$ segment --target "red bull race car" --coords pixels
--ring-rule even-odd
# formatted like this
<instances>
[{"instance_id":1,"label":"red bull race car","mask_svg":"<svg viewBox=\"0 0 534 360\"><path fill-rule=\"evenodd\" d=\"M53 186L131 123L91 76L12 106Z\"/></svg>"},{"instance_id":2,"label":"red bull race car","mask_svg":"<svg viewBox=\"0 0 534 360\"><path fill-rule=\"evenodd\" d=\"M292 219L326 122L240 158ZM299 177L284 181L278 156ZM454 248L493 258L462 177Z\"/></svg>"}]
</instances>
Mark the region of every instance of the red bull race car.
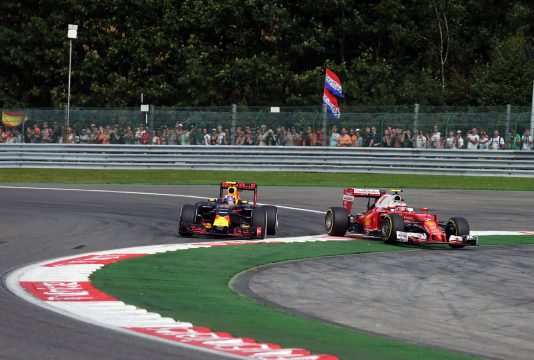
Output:
<instances>
[{"instance_id":1,"label":"red bull race car","mask_svg":"<svg viewBox=\"0 0 534 360\"><path fill-rule=\"evenodd\" d=\"M378 189L346 188L343 193L343 207L330 207L326 214L325 227L330 236L344 236L348 232L372 238L381 239L388 243L442 244L446 244L453 248L462 248L466 246L478 246L478 237L470 235L469 223L463 217L453 217L444 222L440 222L437 215L429 213L428 208L422 208L420 212L416 212L413 208L408 207L404 199L400 196L401 190L393 190L389 191ZM356 198L367 198L367 209L361 213L352 213L353 204Z\"/></svg>"},{"instance_id":2,"label":"red bull race car","mask_svg":"<svg viewBox=\"0 0 534 360\"><path fill-rule=\"evenodd\" d=\"M199 202L194 205L187 204L182 206L179 224L179 235L186 237L196 234L224 236L230 236L263 239L268 235L275 235L278 225L277 208L273 206L257 206L257 185L253 183L244 183L225 181L220 184L219 198L212 198ZM253 203L241 198L241 191L248 191L253 192Z\"/></svg>"}]
</instances>

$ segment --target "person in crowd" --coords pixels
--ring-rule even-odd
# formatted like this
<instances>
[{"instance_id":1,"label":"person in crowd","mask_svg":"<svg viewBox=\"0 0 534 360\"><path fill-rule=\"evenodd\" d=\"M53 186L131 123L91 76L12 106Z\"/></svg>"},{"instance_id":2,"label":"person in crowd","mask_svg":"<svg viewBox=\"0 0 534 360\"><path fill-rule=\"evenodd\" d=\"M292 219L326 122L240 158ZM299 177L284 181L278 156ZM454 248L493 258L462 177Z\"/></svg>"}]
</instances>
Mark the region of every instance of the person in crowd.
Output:
<instances>
[{"instance_id":1,"label":"person in crowd","mask_svg":"<svg viewBox=\"0 0 534 360\"><path fill-rule=\"evenodd\" d=\"M329 140L329 145L330 147L334 147L338 146L338 139L340 134L338 133L336 124L333 126L332 127L329 136L330 142Z\"/></svg>"},{"instance_id":2,"label":"person in crowd","mask_svg":"<svg viewBox=\"0 0 534 360\"><path fill-rule=\"evenodd\" d=\"M363 144L364 140L362 136L362 133L360 129L356 129L355 132L354 148L355 147L363 147Z\"/></svg>"},{"instance_id":3,"label":"person in crowd","mask_svg":"<svg viewBox=\"0 0 534 360\"><path fill-rule=\"evenodd\" d=\"M530 136L530 132L529 129L525 129L523 133L521 138L521 142L522 146L521 145L521 150L529 150L533 149L533 145L534 141L533 136Z\"/></svg>"},{"instance_id":4,"label":"person in crowd","mask_svg":"<svg viewBox=\"0 0 534 360\"><path fill-rule=\"evenodd\" d=\"M430 142L431 148L436 149L438 149L443 148L441 144L441 134L439 130L438 126L434 126L433 129L432 133L430 136Z\"/></svg>"},{"instance_id":5,"label":"person in crowd","mask_svg":"<svg viewBox=\"0 0 534 360\"><path fill-rule=\"evenodd\" d=\"M190 145L191 137L190 131L188 131L187 127L184 126L181 131L180 136L180 144L183 145L187 146Z\"/></svg>"},{"instance_id":6,"label":"person in crowd","mask_svg":"<svg viewBox=\"0 0 534 360\"><path fill-rule=\"evenodd\" d=\"M77 134L77 130L75 128L69 127L67 132L68 136L68 143L71 144L76 144L80 143L80 138ZM61 135L59 138L59 142L64 143L63 138Z\"/></svg>"},{"instance_id":7,"label":"person in crowd","mask_svg":"<svg viewBox=\"0 0 534 360\"><path fill-rule=\"evenodd\" d=\"M275 132L271 129L267 127L267 125L263 124L265 125L261 125L260 129L263 133L264 134L263 138L263 142L268 146L275 145L276 143L276 137Z\"/></svg>"},{"instance_id":8,"label":"person in crowd","mask_svg":"<svg viewBox=\"0 0 534 360\"><path fill-rule=\"evenodd\" d=\"M132 126L127 126L127 127L124 133L123 138L124 144L126 144L130 145L135 143L135 135L131 127Z\"/></svg>"},{"instance_id":9,"label":"person in crowd","mask_svg":"<svg viewBox=\"0 0 534 360\"><path fill-rule=\"evenodd\" d=\"M456 147L454 148L459 149L463 149L464 147L464 140L462 136L462 132L461 130L457 130L457 133L455 139Z\"/></svg>"},{"instance_id":10,"label":"person in crowd","mask_svg":"<svg viewBox=\"0 0 534 360\"><path fill-rule=\"evenodd\" d=\"M499 135L499 130L495 129L497 130L494 130L493 135L489 140L489 144L488 148L491 150L503 150L505 146L505 142L503 138Z\"/></svg>"},{"instance_id":11,"label":"person in crowd","mask_svg":"<svg viewBox=\"0 0 534 360\"><path fill-rule=\"evenodd\" d=\"M286 132L285 127L282 126L276 129L275 144L278 146L285 146L286 144Z\"/></svg>"},{"instance_id":12,"label":"person in crowd","mask_svg":"<svg viewBox=\"0 0 534 360\"><path fill-rule=\"evenodd\" d=\"M416 143L416 147L420 149L428 148L427 147L427 138L424 134L424 133L421 129L417 129Z\"/></svg>"},{"instance_id":13,"label":"person in crowd","mask_svg":"<svg viewBox=\"0 0 534 360\"><path fill-rule=\"evenodd\" d=\"M181 133L181 124L177 123L173 129L171 131L170 129L168 141L169 145L179 145L179 140Z\"/></svg>"},{"instance_id":14,"label":"person in crowd","mask_svg":"<svg viewBox=\"0 0 534 360\"><path fill-rule=\"evenodd\" d=\"M489 137L486 132L487 131L481 130L480 132L479 145L479 149L482 150L487 150L489 145Z\"/></svg>"},{"instance_id":15,"label":"person in crowd","mask_svg":"<svg viewBox=\"0 0 534 360\"><path fill-rule=\"evenodd\" d=\"M377 131L376 127L372 127L371 130L371 136L370 147L380 147L381 145L381 138Z\"/></svg>"},{"instance_id":16,"label":"person in crowd","mask_svg":"<svg viewBox=\"0 0 534 360\"><path fill-rule=\"evenodd\" d=\"M88 134L88 144L96 144L97 142L97 138L99 134L98 127L97 129L96 124L91 124L89 133Z\"/></svg>"},{"instance_id":17,"label":"person in crowd","mask_svg":"<svg viewBox=\"0 0 534 360\"><path fill-rule=\"evenodd\" d=\"M207 128L202 128L201 134L203 135L199 144L205 146L210 146L211 144L211 137L209 133Z\"/></svg>"},{"instance_id":18,"label":"person in crowd","mask_svg":"<svg viewBox=\"0 0 534 360\"><path fill-rule=\"evenodd\" d=\"M449 131L448 135L445 140L445 149L456 149L457 144L454 133L453 131Z\"/></svg>"},{"instance_id":19,"label":"person in crowd","mask_svg":"<svg viewBox=\"0 0 534 360\"><path fill-rule=\"evenodd\" d=\"M346 128L342 128L341 131L341 132L338 138L338 146L341 147L348 147L352 146L352 140L349 134L347 134Z\"/></svg>"},{"instance_id":20,"label":"person in crowd","mask_svg":"<svg viewBox=\"0 0 534 360\"><path fill-rule=\"evenodd\" d=\"M391 147L391 129L387 128L384 131L384 135L382 141L382 146L385 147Z\"/></svg>"},{"instance_id":21,"label":"person in crowd","mask_svg":"<svg viewBox=\"0 0 534 360\"><path fill-rule=\"evenodd\" d=\"M402 146L402 136L403 136L402 132L400 128L394 128L390 130L391 138L390 146L394 148L401 148Z\"/></svg>"},{"instance_id":22,"label":"person in crowd","mask_svg":"<svg viewBox=\"0 0 534 360\"><path fill-rule=\"evenodd\" d=\"M150 134L151 132L149 127L144 128L143 126L140 133L141 133L139 140L139 144L144 145L148 145L150 144L151 136Z\"/></svg>"},{"instance_id":23,"label":"person in crowd","mask_svg":"<svg viewBox=\"0 0 534 360\"><path fill-rule=\"evenodd\" d=\"M304 144L305 139L305 135L303 131L298 131L297 133L296 142L296 146L303 146Z\"/></svg>"},{"instance_id":24,"label":"person in crowd","mask_svg":"<svg viewBox=\"0 0 534 360\"><path fill-rule=\"evenodd\" d=\"M467 141L467 149L471 150L475 150L479 148L480 138L477 128L472 128L470 132L468 132Z\"/></svg>"},{"instance_id":25,"label":"person in crowd","mask_svg":"<svg viewBox=\"0 0 534 360\"><path fill-rule=\"evenodd\" d=\"M44 122L42 126L41 132L40 143L49 143L51 142L50 133L47 122Z\"/></svg>"},{"instance_id":26,"label":"person in crowd","mask_svg":"<svg viewBox=\"0 0 534 360\"><path fill-rule=\"evenodd\" d=\"M40 143L41 141L41 130L37 124L34 124L33 130L32 143Z\"/></svg>"},{"instance_id":27,"label":"person in crowd","mask_svg":"<svg viewBox=\"0 0 534 360\"><path fill-rule=\"evenodd\" d=\"M109 140L110 144L124 144L123 133L123 132L119 127L118 125L114 125L109 131Z\"/></svg>"},{"instance_id":28,"label":"person in crowd","mask_svg":"<svg viewBox=\"0 0 534 360\"><path fill-rule=\"evenodd\" d=\"M286 142L286 146L294 146L294 134L292 133L290 128L288 126L285 136Z\"/></svg>"},{"instance_id":29,"label":"person in crowd","mask_svg":"<svg viewBox=\"0 0 534 360\"><path fill-rule=\"evenodd\" d=\"M407 129L403 131L403 134L401 139L401 143L403 148L413 148L413 134L411 130L409 129Z\"/></svg>"},{"instance_id":30,"label":"person in crowd","mask_svg":"<svg viewBox=\"0 0 534 360\"><path fill-rule=\"evenodd\" d=\"M223 139L223 145L231 145L232 138L231 133L229 129L225 129L224 132L225 135Z\"/></svg>"},{"instance_id":31,"label":"person in crowd","mask_svg":"<svg viewBox=\"0 0 534 360\"><path fill-rule=\"evenodd\" d=\"M14 130L15 142L18 143L24 143L24 138L22 132L17 129Z\"/></svg>"},{"instance_id":32,"label":"person in crowd","mask_svg":"<svg viewBox=\"0 0 534 360\"><path fill-rule=\"evenodd\" d=\"M51 138L51 142L55 143L59 142L59 140L62 136L62 130L59 126L58 122L53 122L52 127L51 129L52 133L50 137ZM77 135L76 131L75 133L75 137Z\"/></svg>"},{"instance_id":33,"label":"person in crowd","mask_svg":"<svg viewBox=\"0 0 534 360\"><path fill-rule=\"evenodd\" d=\"M241 127L237 127L236 129L235 144L236 145L244 145L245 141L245 133L243 132Z\"/></svg>"},{"instance_id":34,"label":"person in crowd","mask_svg":"<svg viewBox=\"0 0 534 360\"><path fill-rule=\"evenodd\" d=\"M254 145L256 142L252 129L250 127L246 127L245 130L245 140L244 145Z\"/></svg>"},{"instance_id":35,"label":"person in crowd","mask_svg":"<svg viewBox=\"0 0 534 360\"><path fill-rule=\"evenodd\" d=\"M317 140L315 134L312 129L311 127L307 127L303 146L315 146Z\"/></svg>"},{"instance_id":36,"label":"person in crowd","mask_svg":"<svg viewBox=\"0 0 534 360\"><path fill-rule=\"evenodd\" d=\"M7 131L3 134L5 135L5 142L4 140L1 142L8 144L15 144L16 142L15 134L14 131Z\"/></svg>"},{"instance_id":37,"label":"person in crowd","mask_svg":"<svg viewBox=\"0 0 534 360\"><path fill-rule=\"evenodd\" d=\"M351 128L348 133L351 138L351 146L354 147L356 139L356 134L355 129Z\"/></svg>"},{"instance_id":38,"label":"person in crowd","mask_svg":"<svg viewBox=\"0 0 534 360\"><path fill-rule=\"evenodd\" d=\"M511 150L520 150L522 146L521 136L518 134L515 128L514 128L510 131L508 142L510 151Z\"/></svg>"},{"instance_id":39,"label":"person in crowd","mask_svg":"<svg viewBox=\"0 0 534 360\"><path fill-rule=\"evenodd\" d=\"M216 131L216 144L219 145L224 145L224 141L225 133L221 125L218 125Z\"/></svg>"},{"instance_id":40,"label":"person in crowd","mask_svg":"<svg viewBox=\"0 0 534 360\"><path fill-rule=\"evenodd\" d=\"M7 140L7 136L2 127L0 127L0 143L5 143L5 140Z\"/></svg>"},{"instance_id":41,"label":"person in crowd","mask_svg":"<svg viewBox=\"0 0 534 360\"><path fill-rule=\"evenodd\" d=\"M372 138L371 129L370 127L366 127L363 134L363 147L369 147L371 143Z\"/></svg>"},{"instance_id":42,"label":"person in crowd","mask_svg":"<svg viewBox=\"0 0 534 360\"><path fill-rule=\"evenodd\" d=\"M151 144L156 145L161 145L162 137L161 131L159 130L155 132L153 138L152 136Z\"/></svg>"},{"instance_id":43,"label":"person in crowd","mask_svg":"<svg viewBox=\"0 0 534 360\"><path fill-rule=\"evenodd\" d=\"M209 133L210 139L209 145L216 145L217 143L217 132L216 128L213 128L211 131L210 135Z\"/></svg>"},{"instance_id":44,"label":"person in crowd","mask_svg":"<svg viewBox=\"0 0 534 360\"><path fill-rule=\"evenodd\" d=\"M317 129L315 133L315 146L323 146L323 128L319 129Z\"/></svg>"}]
</instances>

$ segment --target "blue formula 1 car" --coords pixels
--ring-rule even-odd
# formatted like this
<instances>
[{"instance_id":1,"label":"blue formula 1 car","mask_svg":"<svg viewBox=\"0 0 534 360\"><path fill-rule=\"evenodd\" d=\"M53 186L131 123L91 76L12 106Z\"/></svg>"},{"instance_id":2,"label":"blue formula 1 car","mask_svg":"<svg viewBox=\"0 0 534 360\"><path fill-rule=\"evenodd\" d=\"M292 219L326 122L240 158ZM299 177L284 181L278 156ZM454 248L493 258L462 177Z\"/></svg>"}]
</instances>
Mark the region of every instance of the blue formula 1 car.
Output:
<instances>
[{"instance_id":1,"label":"blue formula 1 car","mask_svg":"<svg viewBox=\"0 0 534 360\"><path fill-rule=\"evenodd\" d=\"M277 208L273 206L257 206L257 185L253 183L244 183L225 181L220 184L219 198L212 198L199 202L194 205L187 204L182 207L179 223L179 235L186 237L196 234L208 235L241 237L263 239L268 235L276 235L278 224ZM253 191L253 203L241 198L240 191Z\"/></svg>"}]
</instances>

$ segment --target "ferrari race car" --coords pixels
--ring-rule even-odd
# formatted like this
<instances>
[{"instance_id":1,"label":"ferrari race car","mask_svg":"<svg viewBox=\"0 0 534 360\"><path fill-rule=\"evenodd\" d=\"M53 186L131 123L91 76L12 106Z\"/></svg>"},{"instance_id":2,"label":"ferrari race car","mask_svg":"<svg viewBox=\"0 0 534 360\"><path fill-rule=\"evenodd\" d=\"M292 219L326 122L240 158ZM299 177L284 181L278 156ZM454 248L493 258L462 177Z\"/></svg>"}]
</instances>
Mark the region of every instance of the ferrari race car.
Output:
<instances>
[{"instance_id":1,"label":"ferrari race car","mask_svg":"<svg viewBox=\"0 0 534 360\"><path fill-rule=\"evenodd\" d=\"M220 184L219 198L211 198L206 201L199 202L194 205L187 204L182 206L179 224L179 234L186 237L196 234L243 237L263 239L268 235L275 235L278 227L277 208L273 206L257 206L257 185L253 183L242 183L225 181ZM253 203L241 198L240 191L253 191Z\"/></svg>"},{"instance_id":2,"label":"ferrari race car","mask_svg":"<svg viewBox=\"0 0 534 360\"><path fill-rule=\"evenodd\" d=\"M386 190L372 189L348 188L343 191L343 207L332 207L326 212L325 227L330 236L343 236L348 232L359 234L371 238L382 239L387 243L446 244L454 248L461 248L467 245L472 246L478 245L478 237L470 235L469 223L463 217L452 217L446 222L439 222L437 215L429 213L428 208L422 208L420 212L415 212L413 208L409 208L400 195L401 190L391 190L390 194ZM362 213L352 214L353 201L357 198L367 198L367 209Z\"/></svg>"}]
</instances>

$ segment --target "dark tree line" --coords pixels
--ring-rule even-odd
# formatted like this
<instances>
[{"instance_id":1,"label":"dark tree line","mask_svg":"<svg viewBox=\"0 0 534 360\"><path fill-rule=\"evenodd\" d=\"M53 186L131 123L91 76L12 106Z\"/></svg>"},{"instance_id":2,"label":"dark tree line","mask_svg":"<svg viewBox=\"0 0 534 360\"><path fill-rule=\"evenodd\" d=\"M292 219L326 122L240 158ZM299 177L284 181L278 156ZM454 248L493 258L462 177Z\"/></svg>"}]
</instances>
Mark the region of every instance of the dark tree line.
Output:
<instances>
[{"instance_id":1,"label":"dark tree line","mask_svg":"<svg viewBox=\"0 0 534 360\"><path fill-rule=\"evenodd\" d=\"M142 91L149 103L164 106L200 106L237 104L250 105L316 105L320 102L325 66L329 66L341 77L347 97L345 105L390 105L419 103L433 105L524 105L530 102L531 82L534 77L534 62L528 62L524 54L524 43L534 38L534 9L530 0L377 0L364 2L345 0L303 0L299 1L263 0L129 0L72 0L24 1L2 0L0 4L0 107L30 106L34 107L65 106L68 58L67 23L79 24L78 39L74 40L72 106L138 106Z\"/></svg>"}]
</instances>

